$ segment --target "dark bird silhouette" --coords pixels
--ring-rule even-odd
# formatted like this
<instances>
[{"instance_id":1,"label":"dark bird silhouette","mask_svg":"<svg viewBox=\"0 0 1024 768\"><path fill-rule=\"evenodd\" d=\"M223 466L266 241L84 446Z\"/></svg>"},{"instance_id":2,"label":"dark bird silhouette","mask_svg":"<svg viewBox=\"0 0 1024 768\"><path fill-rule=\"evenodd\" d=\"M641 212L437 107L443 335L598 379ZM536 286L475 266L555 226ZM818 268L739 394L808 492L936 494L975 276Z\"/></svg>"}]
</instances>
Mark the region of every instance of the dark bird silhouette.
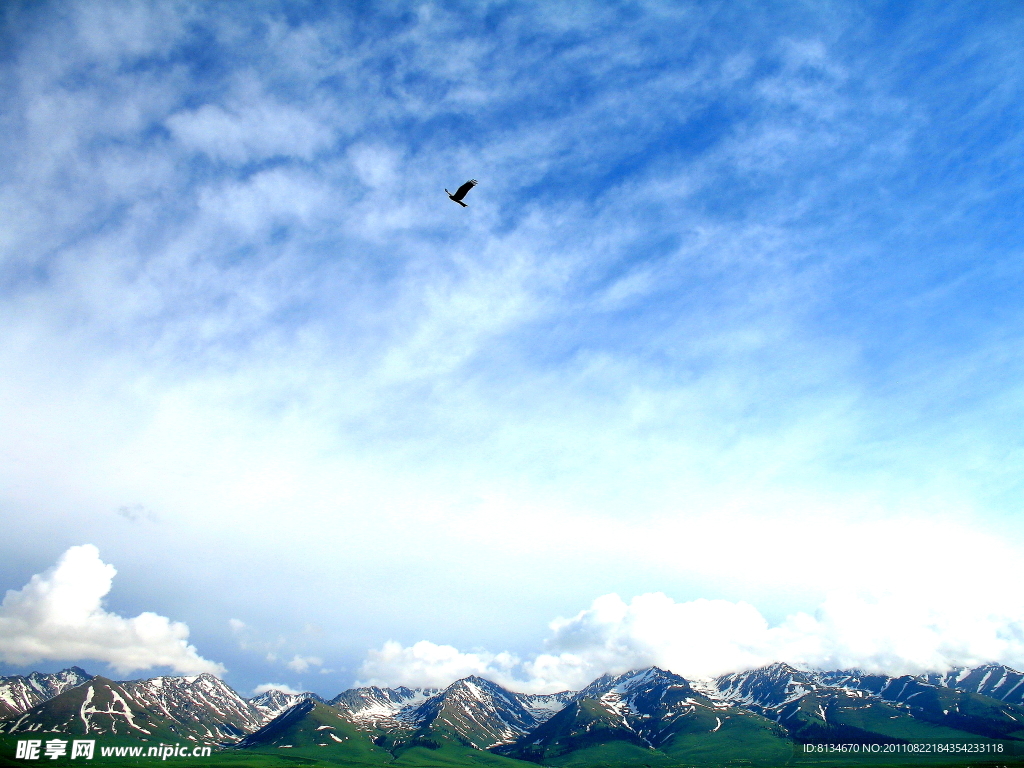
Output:
<instances>
[{"instance_id":1,"label":"dark bird silhouette","mask_svg":"<svg viewBox=\"0 0 1024 768\"><path fill-rule=\"evenodd\" d=\"M446 189L445 190L450 199L464 207L468 207L462 200L469 190L479 183L475 179L471 179L459 187L457 191L453 194Z\"/></svg>"}]
</instances>

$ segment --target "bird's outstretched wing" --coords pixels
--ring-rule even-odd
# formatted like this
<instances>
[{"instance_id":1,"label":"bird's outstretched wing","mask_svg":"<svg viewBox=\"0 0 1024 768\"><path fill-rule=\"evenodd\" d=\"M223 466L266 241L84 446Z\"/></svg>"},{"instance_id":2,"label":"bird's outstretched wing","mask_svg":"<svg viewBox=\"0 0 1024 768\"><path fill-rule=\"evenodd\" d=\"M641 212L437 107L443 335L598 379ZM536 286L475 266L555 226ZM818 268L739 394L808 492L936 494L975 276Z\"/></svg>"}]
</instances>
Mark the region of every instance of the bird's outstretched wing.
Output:
<instances>
[{"instance_id":1,"label":"bird's outstretched wing","mask_svg":"<svg viewBox=\"0 0 1024 768\"><path fill-rule=\"evenodd\" d=\"M461 185L452 197L456 201L461 201L469 190L479 183L474 178Z\"/></svg>"}]
</instances>

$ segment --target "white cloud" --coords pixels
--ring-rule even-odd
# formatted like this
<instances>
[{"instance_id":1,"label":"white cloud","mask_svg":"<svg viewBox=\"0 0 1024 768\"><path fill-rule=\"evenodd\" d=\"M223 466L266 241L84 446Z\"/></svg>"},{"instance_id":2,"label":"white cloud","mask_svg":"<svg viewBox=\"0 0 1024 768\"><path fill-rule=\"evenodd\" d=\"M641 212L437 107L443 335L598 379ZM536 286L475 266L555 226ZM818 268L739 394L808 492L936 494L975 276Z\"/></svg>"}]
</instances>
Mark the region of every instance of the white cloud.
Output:
<instances>
[{"instance_id":1,"label":"white cloud","mask_svg":"<svg viewBox=\"0 0 1024 768\"><path fill-rule=\"evenodd\" d=\"M1019 600L1001 601L979 591L969 596L937 596L917 595L900 590L872 593L844 590L831 593L813 616L800 612L788 618L777 630L772 645L795 662L818 668L860 668L869 671L908 673L947 669L953 666L973 666L988 662L1001 662L1019 668L1024 664L1024 619Z\"/></svg>"},{"instance_id":2,"label":"white cloud","mask_svg":"<svg viewBox=\"0 0 1024 768\"><path fill-rule=\"evenodd\" d=\"M312 666L322 666L323 662L322 658L311 656L304 657L296 654L285 666L294 671L300 673L306 672Z\"/></svg>"},{"instance_id":3,"label":"white cloud","mask_svg":"<svg viewBox=\"0 0 1024 768\"><path fill-rule=\"evenodd\" d=\"M379 685L441 686L473 673L522 691L543 692L580 688L602 674L656 665L690 678L705 678L782 661L806 668L829 669L857 668L875 673L908 674L997 661L1019 666L1024 662L1024 623L1019 605L995 599L942 597L909 591L877 593L844 590L830 593L813 616L798 611L773 628L757 609L748 603L706 599L678 602L662 593L640 594L628 603L615 594L603 595L574 617L553 620L547 651L521 663L509 654L469 653L423 641L407 648L393 641L369 652L360 672Z\"/></svg>"},{"instance_id":4,"label":"white cloud","mask_svg":"<svg viewBox=\"0 0 1024 768\"><path fill-rule=\"evenodd\" d=\"M659 665L692 677L707 677L734 669L755 667L770 661L765 642L768 632L767 620L749 603L701 599L678 603L660 592L637 596L628 605L616 594L605 595L595 600L590 607L570 619L557 619L550 624L553 634L547 643L553 653L542 654L524 667L532 679L546 681L550 678L570 687L579 687L604 672L622 672L632 668Z\"/></svg>"},{"instance_id":5,"label":"white cloud","mask_svg":"<svg viewBox=\"0 0 1024 768\"><path fill-rule=\"evenodd\" d=\"M403 685L417 687L438 687L447 685L455 680L472 675L485 676L500 682L506 679L518 660L508 653L494 654L483 652L464 653L449 645L440 645L422 640L407 648L395 641L386 641L380 650L370 650L360 670L361 681L356 685Z\"/></svg>"},{"instance_id":6,"label":"white cloud","mask_svg":"<svg viewBox=\"0 0 1024 768\"><path fill-rule=\"evenodd\" d=\"M397 179L399 165L401 158L399 154L391 148L358 144L349 148L348 156L360 181L373 189L393 184Z\"/></svg>"},{"instance_id":7,"label":"white cloud","mask_svg":"<svg viewBox=\"0 0 1024 768\"><path fill-rule=\"evenodd\" d=\"M202 152L215 159L233 162L245 162L276 156L288 156L308 159L331 142L332 135L330 130L307 112L279 104L253 91L257 86L249 86L242 102L228 109L210 103L193 111L181 112L168 117L166 123L180 143L187 149Z\"/></svg>"},{"instance_id":8,"label":"white cloud","mask_svg":"<svg viewBox=\"0 0 1024 768\"><path fill-rule=\"evenodd\" d=\"M277 683L266 683L256 686L253 690L253 694L258 695L270 691L279 691L288 694L297 694L302 692L285 684Z\"/></svg>"},{"instance_id":9,"label":"white cloud","mask_svg":"<svg viewBox=\"0 0 1024 768\"><path fill-rule=\"evenodd\" d=\"M0 659L9 663L27 664L42 660L74 661L87 659L106 662L120 674L164 665L182 674L212 673L220 675L225 671L222 665L200 657L193 646L187 643L189 631L185 624L147 611L129 619L103 610L102 599L110 590L116 569L102 562L94 545L83 545L69 548L53 568L35 576L20 591L8 590L0 609Z\"/></svg>"}]
</instances>

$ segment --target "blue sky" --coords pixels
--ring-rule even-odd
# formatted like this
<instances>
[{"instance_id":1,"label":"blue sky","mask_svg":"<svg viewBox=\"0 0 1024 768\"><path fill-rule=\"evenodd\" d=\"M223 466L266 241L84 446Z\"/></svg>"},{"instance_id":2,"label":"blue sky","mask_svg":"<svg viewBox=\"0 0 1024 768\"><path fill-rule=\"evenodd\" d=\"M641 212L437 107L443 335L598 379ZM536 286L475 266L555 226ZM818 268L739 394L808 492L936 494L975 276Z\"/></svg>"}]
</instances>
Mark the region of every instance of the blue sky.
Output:
<instances>
[{"instance_id":1,"label":"blue sky","mask_svg":"<svg viewBox=\"0 0 1024 768\"><path fill-rule=\"evenodd\" d=\"M243 693L271 683L333 694L356 681L437 685L473 671L534 691L577 685L599 674L654 662L696 676L769 660L905 671L992 660L1024 666L1024 605L1012 588L1021 551L1022 376L1022 10L1017 3L122 3L6 3L0 49L0 371L0 588L12 590L0 613L0 674L79 663L92 671L134 676L215 668ZM443 194L476 177L464 210ZM134 619L151 613L165 622L148 636ZM68 643L84 626L97 633L89 648ZM88 584L65 602L45 596Z\"/></svg>"}]
</instances>

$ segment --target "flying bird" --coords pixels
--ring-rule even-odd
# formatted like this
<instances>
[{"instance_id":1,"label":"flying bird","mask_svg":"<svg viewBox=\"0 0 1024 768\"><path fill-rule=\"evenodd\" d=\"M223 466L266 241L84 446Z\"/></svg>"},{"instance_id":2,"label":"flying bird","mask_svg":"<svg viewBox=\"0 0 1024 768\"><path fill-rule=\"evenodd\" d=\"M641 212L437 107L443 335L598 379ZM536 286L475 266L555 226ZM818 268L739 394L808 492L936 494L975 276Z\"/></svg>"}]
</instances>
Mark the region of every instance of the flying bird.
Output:
<instances>
[{"instance_id":1,"label":"flying bird","mask_svg":"<svg viewBox=\"0 0 1024 768\"><path fill-rule=\"evenodd\" d=\"M446 189L445 190L450 199L464 207L468 207L462 200L469 190L479 183L475 179L471 179L459 187L457 191L453 194Z\"/></svg>"}]
</instances>

